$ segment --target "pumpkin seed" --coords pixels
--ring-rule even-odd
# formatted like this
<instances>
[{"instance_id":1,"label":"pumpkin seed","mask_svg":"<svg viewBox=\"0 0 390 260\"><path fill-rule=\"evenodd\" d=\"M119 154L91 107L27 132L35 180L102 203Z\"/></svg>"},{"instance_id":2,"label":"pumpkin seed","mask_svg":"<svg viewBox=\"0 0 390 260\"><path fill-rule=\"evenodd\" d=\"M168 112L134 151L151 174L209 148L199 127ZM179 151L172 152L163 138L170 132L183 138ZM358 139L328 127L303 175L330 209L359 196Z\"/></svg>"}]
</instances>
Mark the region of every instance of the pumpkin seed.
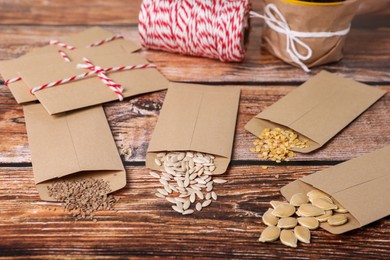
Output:
<instances>
[{"instance_id":1,"label":"pumpkin seed","mask_svg":"<svg viewBox=\"0 0 390 260\"><path fill-rule=\"evenodd\" d=\"M322 223L323 222L327 221L329 217L333 215L333 214L332 210L327 210L326 209L325 214L321 215L316 217L317 220Z\"/></svg>"},{"instance_id":2,"label":"pumpkin seed","mask_svg":"<svg viewBox=\"0 0 390 260\"><path fill-rule=\"evenodd\" d=\"M268 226L276 226L278 223L278 218L272 214L273 209L269 209L263 214L262 219L263 223Z\"/></svg>"},{"instance_id":3,"label":"pumpkin seed","mask_svg":"<svg viewBox=\"0 0 390 260\"><path fill-rule=\"evenodd\" d=\"M300 205L308 203L309 199L307 195L302 193L297 193L293 195L290 200L290 204L294 206L300 206Z\"/></svg>"},{"instance_id":4,"label":"pumpkin seed","mask_svg":"<svg viewBox=\"0 0 390 260\"><path fill-rule=\"evenodd\" d=\"M287 217L292 216L295 212L296 211L295 207L289 204L285 203L278 205L272 212L273 215L279 217Z\"/></svg>"},{"instance_id":5,"label":"pumpkin seed","mask_svg":"<svg viewBox=\"0 0 390 260\"><path fill-rule=\"evenodd\" d=\"M319 222L316 218L312 217L299 217L297 220L300 225L305 227L309 229L317 229L319 226Z\"/></svg>"},{"instance_id":6,"label":"pumpkin seed","mask_svg":"<svg viewBox=\"0 0 390 260\"><path fill-rule=\"evenodd\" d=\"M279 205L284 203L287 204L287 203L279 201L273 201L275 200L271 201L270 200L270 204L274 209Z\"/></svg>"},{"instance_id":7,"label":"pumpkin seed","mask_svg":"<svg viewBox=\"0 0 390 260\"><path fill-rule=\"evenodd\" d=\"M321 191L317 190L313 190L309 192L308 191L307 196L308 196L310 201L311 201L316 198L327 198L331 197L327 194Z\"/></svg>"},{"instance_id":8,"label":"pumpkin seed","mask_svg":"<svg viewBox=\"0 0 390 260\"><path fill-rule=\"evenodd\" d=\"M313 198L312 205L313 205L320 208L324 210L330 210L337 209L337 206L331 202L329 202L329 200L325 198L315 198L314 200Z\"/></svg>"},{"instance_id":9,"label":"pumpkin seed","mask_svg":"<svg viewBox=\"0 0 390 260\"><path fill-rule=\"evenodd\" d=\"M310 243L311 234L309 229L303 226L296 226L294 229L294 234L298 240L304 243Z\"/></svg>"},{"instance_id":10,"label":"pumpkin seed","mask_svg":"<svg viewBox=\"0 0 390 260\"><path fill-rule=\"evenodd\" d=\"M301 216L306 217L312 217L319 216L325 214L325 211L322 209L310 204L302 204L297 210Z\"/></svg>"},{"instance_id":11,"label":"pumpkin seed","mask_svg":"<svg viewBox=\"0 0 390 260\"><path fill-rule=\"evenodd\" d=\"M265 228L261 234L260 238L259 239L260 242L270 242L274 241L278 239L280 235L280 228L273 226L269 226Z\"/></svg>"},{"instance_id":12,"label":"pumpkin seed","mask_svg":"<svg viewBox=\"0 0 390 260\"><path fill-rule=\"evenodd\" d=\"M279 219L278 223L277 224L278 227L281 228L286 228L286 229L290 228L294 228L298 223L297 219L293 217L286 217L288 218L283 218Z\"/></svg>"},{"instance_id":13,"label":"pumpkin seed","mask_svg":"<svg viewBox=\"0 0 390 260\"><path fill-rule=\"evenodd\" d=\"M280 234L280 239L282 243L283 244L287 246L294 247L294 248L297 247L297 238L292 230L282 230Z\"/></svg>"},{"instance_id":14,"label":"pumpkin seed","mask_svg":"<svg viewBox=\"0 0 390 260\"><path fill-rule=\"evenodd\" d=\"M329 225L334 226L339 226L344 224L347 223L348 219L346 215L342 214L337 214L330 217L329 217L327 221Z\"/></svg>"}]
</instances>

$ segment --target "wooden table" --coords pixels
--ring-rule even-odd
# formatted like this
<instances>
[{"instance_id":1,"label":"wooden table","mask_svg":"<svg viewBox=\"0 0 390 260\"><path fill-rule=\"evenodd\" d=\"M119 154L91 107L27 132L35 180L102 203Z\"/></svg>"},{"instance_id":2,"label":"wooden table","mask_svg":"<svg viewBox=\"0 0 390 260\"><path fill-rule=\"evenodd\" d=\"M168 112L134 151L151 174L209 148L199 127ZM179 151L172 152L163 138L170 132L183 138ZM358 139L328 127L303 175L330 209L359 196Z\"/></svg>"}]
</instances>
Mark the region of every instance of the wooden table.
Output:
<instances>
[{"instance_id":1,"label":"wooden table","mask_svg":"<svg viewBox=\"0 0 390 260\"><path fill-rule=\"evenodd\" d=\"M389 259L390 247L390 217L386 218L354 231L341 235L333 235L321 230L313 232L312 244L302 244L296 249L285 247L279 243L261 244L257 240L264 226L261 222L261 215L269 206L268 201L283 199L278 190L291 181L390 144L390 95L387 94L322 148L310 154L300 154L294 161L277 165L260 160L248 150L255 137L244 130L244 125L250 118L294 89L312 76L278 60L261 48L261 24L256 23L253 27L245 62L238 64L227 64L207 59L188 57L154 51L141 51L146 58L157 64L163 74L171 81L178 81L234 85L242 87L242 91L232 164L225 176L229 183L217 186L218 201L202 211L189 216L182 216L172 211L169 203L153 196L159 184L144 166L145 153L165 95L165 91L141 96L120 102L112 102L104 106L116 143L128 150L130 156L122 156L126 167L128 184L123 190L115 193L121 199L116 208L118 212L101 212L98 222L84 221L76 222L62 211L59 205L41 201L35 189L29 148L22 110L4 84L0 88L0 256L44 258L57 257L61 258L100 257L137 257L256 258L362 258ZM140 0L132 1L115 0L67 1L16 1L0 0L0 60L16 58L33 48L44 45L51 39L61 39L94 25L98 25L137 41L137 17ZM324 69L368 84L390 92L390 11L387 7L377 14L362 16L356 19L345 47L345 57L341 62L314 69L314 73ZM261 168L263 164L272 165L267 169ZM260 9L256 0L253 8Z\"/></svg>"}]
</instances>

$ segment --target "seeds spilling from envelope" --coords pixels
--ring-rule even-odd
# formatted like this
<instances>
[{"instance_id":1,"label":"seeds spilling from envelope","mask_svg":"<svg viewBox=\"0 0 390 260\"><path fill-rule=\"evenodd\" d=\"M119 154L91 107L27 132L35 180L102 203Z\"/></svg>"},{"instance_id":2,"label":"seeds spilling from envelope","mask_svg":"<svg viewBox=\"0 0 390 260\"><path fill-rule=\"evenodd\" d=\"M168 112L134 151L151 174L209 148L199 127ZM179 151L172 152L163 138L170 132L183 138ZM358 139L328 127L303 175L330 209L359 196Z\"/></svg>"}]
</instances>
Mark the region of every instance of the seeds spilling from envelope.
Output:
<instances>
[{"instance_id":1,"label":"seeds spilling from envelope","mask_svg":"<svg viewBox=\"0 0 390 260\"><path fill-rule=\"evenodd\" d=\"M101 179L96 179L89 178L85 179L70 181L60 181L48 186L49 194L52 197L56 200L64 203L64 210L65 210L78 220L90 218L96 221L95 212L101 210L113 210L115 204L119 199L111 195L108 195L111 191L107 182Z\"/></svg>"},{"instance_id":2,"label":"seeds spilling from envelope","mask_svg":"<svg viewBox=\"0 0 390 260\"><path fill-rule=\"evenodd\" d=\"M260 242L271 242L277 240L279 237L282 244L292 247L297 247L297 242L310 243L311 236L310 231L318 228L322 222L326 222L332 226L338 226L346 224L348 221L348 217L344 214L339 214L339 212L344 213L349 213L346 209L335 203L329 195L319 190L312 190L306 194L300 193L295 194L290 198L290 203L278 201L270 201L271 207L263 214L262 221L267 226L263 231L259 239Z\"/></svg>"},{"instance_id":3,"label":"seeds spilling from envelope","mask_svg":"<svg viewBox=\"0 0 390 260\"><path fill-rule=\"evenodd\" d=\"M215 157L213 155L196 152L170 152L166 153L158 153L155 159L155 164L164 168L160 174L156 172L150 172L151 176L158 178L163 188L157 189L156 196L163 198L172 203L172 209L183 215L192 214L195 210L200 211L211 204L213 200L217 200L217 195L213 188L214 184L226 183L225 180L218 178L213 179L213 173L216 168L214 161ZM195 208L190 207L194 204Z\"/></svg>"},{"instance_id":4,"label":"seeds spilling from envelope","mask_svg":"<svg viewBox=\"0 0 390 260\"><path fill-rule=\"evenodd\" d=\"M289 161L289 158L295 157L297 155L290 149L299 148L304 148L308 147L307 141L303 141L299 140L298 135L291 130L284 130L280 128L273 128L275 129L265 128L262 132L257 140L255 140L253 144L256 146L250 149L251 152L258 153L258 157L261 158L279 163L283 161Z\"/></svg>"}]
</instances>

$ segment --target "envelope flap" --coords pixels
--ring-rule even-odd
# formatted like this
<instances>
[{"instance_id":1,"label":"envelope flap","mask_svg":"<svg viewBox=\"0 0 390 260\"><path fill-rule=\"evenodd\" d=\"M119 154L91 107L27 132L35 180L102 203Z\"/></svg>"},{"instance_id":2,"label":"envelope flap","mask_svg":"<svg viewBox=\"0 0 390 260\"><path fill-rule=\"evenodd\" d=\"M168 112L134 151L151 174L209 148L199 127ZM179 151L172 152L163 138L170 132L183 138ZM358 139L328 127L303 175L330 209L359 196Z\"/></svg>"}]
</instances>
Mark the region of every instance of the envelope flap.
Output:
<instances>
[{"instance_id":1,"label":"envelope flap","mask_svg":"<svg viewBox=\"0 0 390 260\"><path fill-rule=\"evenodd\" d=\"M265 119L290 128L321 145L325 143L346 126L382 96L387 92L379 90L351 80L339 77L326 71L322 71L295 90L256 116L256 118Z\"/></svg>"},{"instance_id":2,"label":"envelope flap","mask_svg":"<svg viewBox=\"0 0 390 260\"><path fill-rule=\"evenodd\" d=\"M151 141L147 152L184 150L197 151L221 156L230 159L233 142L240 92L239 88L207 86L201 85L172 83L169 88L164 104Z\"/></svg>"},{"instance_id":3,"label":"envelope flap","mask_svg":"<svg viewBox=\"0 0 390 260\"><path fill-rule=\"evenodd\" d=\"M123 166L119 156L103 111L101 106L94 107L70 113L63 114L59 116L50 116L40 104L30 104L24 106L24 110L34 170L35 183L40 183L51 179L62 177L79 171L118 170L123 170Z\"/></svg>"},{"instance_id":4,"label":"envelope flap","mask_svg":"<svg viewBox=\"0 0 390 260\"><path fill-rule=\"evenodd\" d=\"M35 93L36 96L50 114L54 114L98 104L119 99L114 92L103 83L96 75L90 77L68 83L51 88L42 90ZM125 89L123 93L124 97L151 92L167 88L169 83L155 68L146 68L127 71L114 72L106 74L114 81L123 85ZM77 69L75 63L64 63L55 66L37 67L19 73L30 89L31 88L51 82L81 74L89 70ZM99 53L91 52L87 58L94 64L105 68L110 67L134 65L147 64L148 62L143 57L138 54L117 53L109 55L102 55Z\"/></svg>"}]
</instances>

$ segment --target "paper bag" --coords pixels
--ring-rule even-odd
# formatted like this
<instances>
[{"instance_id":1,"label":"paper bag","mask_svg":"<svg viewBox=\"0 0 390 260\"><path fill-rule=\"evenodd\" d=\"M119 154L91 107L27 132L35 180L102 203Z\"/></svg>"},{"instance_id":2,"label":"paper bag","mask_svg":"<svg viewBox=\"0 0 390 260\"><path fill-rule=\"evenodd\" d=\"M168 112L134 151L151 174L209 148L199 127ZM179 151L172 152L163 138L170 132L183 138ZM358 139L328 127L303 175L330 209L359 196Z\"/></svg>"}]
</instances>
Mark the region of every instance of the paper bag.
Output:
<instances>
[{"instance_id":1,"label":"paper bag","mask_svg":"<svg viewBox=\"0 0 390 260\"><path fill-rule=\"evenodd\" d=\"M215 160L216 170L212 173L217 174L221 174L225 172L230 161L231 157L240 93L240 89L231 87L220 87L190 84L186 84L172 83L169 87L159 119L153 133L148 149L146 157L146 167L156 170L161 170L162 168L155 165L154 160L158 152L167 151L193 151L211 154L216 156Z\"/></svg>"},{"instance_id":2,"label":"paper bag","mask_svg":"<svg viewBox=\"0 0 390 260\"><path fill-rule=\"evenodd\" d=\"M330 232L336 234L343 233L358 228L390 215L390 146L389 146L358 158L354 159L304 177L285 186L281 190L282 195L288 200L296 193L305 193L315 188L320 190L328 194L337 202L349 211L347 224L340 226L331 226L326 223L321 223L321 227Z\"/></svg>"},{"instance_id":3,"label":"paper bag","mask_svg":"<svg viewBox=\"0 0 390 260\"><path fill-rule=\"evenodd\" d=\"M92 48L78 48L75 50L69 50L55 46L48 46L39 48L28 54L14 60L0 61L0 72L4 80L11 79L18 77L20 71L25 71L34 68L57 67L62 65L67 66L75 66L79 63L83 62L83 57L84 57L123 53L131 53L136 51L140 48L138 45L126 40L117 40ZM112 36L113 34L97 27L83 32L75 36L69 38L69 42L75 45L72 46L84 46L86 42L98 39L104 39L104 37ZM29 89L23 81L17 81L8 85L14 97L19 104L25 103L37 100L37 98L29 92ZM69 57L71 61L70 63L66 62L59 54L57 51L59 49L63 50Z\"/></svg>"},{"instance_id":4,"label":"paper bag","mask_svg":"<svg viewBox=\"0 0 390 260\"><path fill-rule=\"evenodd\" d=\"M23 107L31 153L34 177L37 189L42 200L53 201L54 199L48 195L48 191L47 186L59 180L80 179L89 177L102 179L107 181L112 191L118 190L122 188L126 185L126 173L122 163L108 124L102 106L97 106L55 116L49 116L41 104L28 104Z\"/></svg>"},{"instance_id":5,"label":"paper bag","mask_svg":"<svg viewBox=\"0 0 390 260\"><path fill-rule=\"evenodd\" d=\"M347 0L337 5L328 6L291 4L280 0L264 0L266 5L274 3L286 20L288 25L291 30L299 32L334 32L348 29L352 20L356 13L360 2L353 0ZM302 62L309 67L317 66L323 64L338 61L343 58L343 51L346 35L338 36L315 38L298 38L310 47L313 52L311 58ZM266 24L264 25L263 37L266 49L275 56L290 64L297 66L290 56L287 51L287 46L286 35L275 31ZM302 55L306 55L307 51L300 45L296 44L297 51Z\"/></svg>"},{"instance_id":6,"label":"paper bag","mask_svg":"<svg viewBox=\"0 0 390 260\"><path fill-rule=\"evenodd\" d=\"M294 148L293 150L298 152L307 153L317 149L322 146L387 92L354 81L349 79L345 79L325 71L323 71L318 74L265 110L253 118L245 125L245 129L258 137L265 128L273 128L278 127L291 129L300 134L300 140L308 140L308 147L304 148Z\"/></svg>"}]
</instances>

